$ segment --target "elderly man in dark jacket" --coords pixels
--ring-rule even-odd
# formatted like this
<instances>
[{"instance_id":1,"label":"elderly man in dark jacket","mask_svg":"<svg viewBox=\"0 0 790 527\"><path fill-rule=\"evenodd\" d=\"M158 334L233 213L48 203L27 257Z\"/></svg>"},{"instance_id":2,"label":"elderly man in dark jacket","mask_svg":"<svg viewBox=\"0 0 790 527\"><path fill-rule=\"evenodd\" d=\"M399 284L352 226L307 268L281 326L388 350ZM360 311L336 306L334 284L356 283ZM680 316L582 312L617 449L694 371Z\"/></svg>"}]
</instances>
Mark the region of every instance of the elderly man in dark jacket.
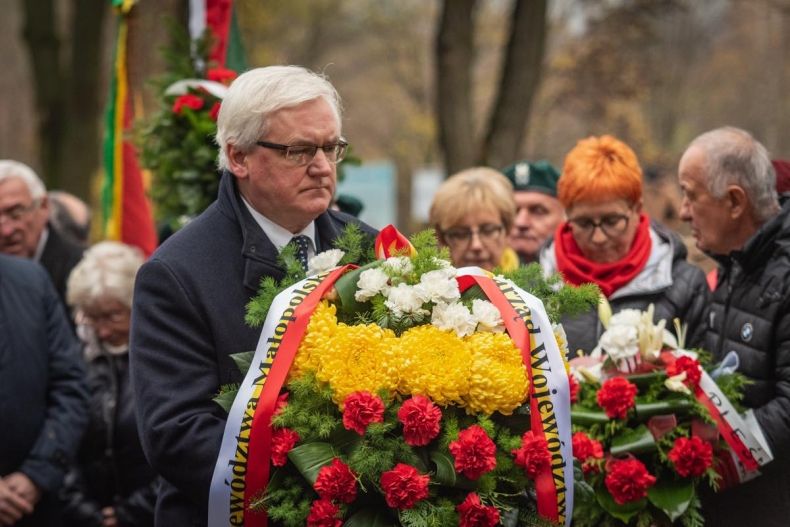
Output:
<instances>
[{"instance_id":1,"label":"elderly man in dark jacket","mask_svg":"<svg viewBox=\"0 0 790 527\"><path fill-rule=\"evenodd\" d=\"M342 138L338 96L329 81L300 67L280 66L251 70L233 81L219 114L217 139L223 171L218 199L200 216L165 242L139 272L134 298L131 341L131 369L144 451L152 465L166 480L158 496L155 525L206 525L210 484L226 421L226 415L212 400L223 384L240 382L243 377L229 355L254 349L260 333L244 324L245 305L256 292L262 277L283 278L284 270L277 264L278 251L296 236L301 258L327 249L352 217L328 209L334 194L337 162L341 161L347 146ZM373 235L374 231L363 225L363 230Z\"/></svg>"},{"instance_id":2,"label":"elderly man in dark jacket","mask_svg":"<svg viewBox=\"0 0 790 527\"><path fill-rule=\"evenodd\" d=\"M719 262L719 278L708 319L706 346L718 360L733 350L739 357L740 371L754 382L746 388L744 404L752 410L773 452L775 460L763 468L763 476L703 500L706 523L717 526L737 525L786 526L790 520L790 203L780 207L775 189L775 175L766 149L745 131L728 127L707 132L694 140L683 155L679 168L679 180L684 193L681 218L690 223L697 246Z\"/></svg>"},{"instance_id":3,"label":"elderly man in dark jacket","mask_svg":"<svg viewBox=\"0 0 790 527\"><path fill-rule=\"evenodd\" d=\"M44 526L57 525L56 492L60 486L68 464L73 457L87 421L87 392L79 346L71 330L56 292L43 267L28 260L0 254L0 526Z\"/></svg>"}]
</instances>

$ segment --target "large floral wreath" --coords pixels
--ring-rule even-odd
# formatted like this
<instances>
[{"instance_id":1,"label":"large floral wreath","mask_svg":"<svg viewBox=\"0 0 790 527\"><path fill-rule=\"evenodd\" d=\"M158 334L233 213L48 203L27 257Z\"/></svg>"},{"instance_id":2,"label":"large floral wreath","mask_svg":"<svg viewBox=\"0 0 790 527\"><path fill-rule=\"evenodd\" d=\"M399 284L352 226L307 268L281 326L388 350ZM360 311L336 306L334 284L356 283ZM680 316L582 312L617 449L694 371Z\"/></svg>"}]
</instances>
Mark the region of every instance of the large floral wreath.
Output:
<instances>
[{"instance_id":1,"label":"large floral wreath","mask_svg":"<svg viewBox=\"0 0 790 527\"><path fill-rule=\"evenodd\" d=\"M453 269L430 233L419 234L409 242L392 229L385 229L373 250L353 226L337 241L337 249L315 256L306 279L288 246L280 256L289 276L280 284L264 278L260 295L248 307L248 321L264 325L256 359L247 354L236 358L248 374L238 393L228 388L217 400L231 412L213 486L209 521L226 524L264 525L267 520L285 526L455 526L534 525L570 522L573 490L567 371L561 331L551 325L540 301L517 286L540 292L551 315L588 308L597 298L596 289L559 287L557 279L547 282L538 266L519 270L508 277L494 276L477 268ZM357 269L344 265L350 262L368 263Z\"/></svg>"}]
</instances>

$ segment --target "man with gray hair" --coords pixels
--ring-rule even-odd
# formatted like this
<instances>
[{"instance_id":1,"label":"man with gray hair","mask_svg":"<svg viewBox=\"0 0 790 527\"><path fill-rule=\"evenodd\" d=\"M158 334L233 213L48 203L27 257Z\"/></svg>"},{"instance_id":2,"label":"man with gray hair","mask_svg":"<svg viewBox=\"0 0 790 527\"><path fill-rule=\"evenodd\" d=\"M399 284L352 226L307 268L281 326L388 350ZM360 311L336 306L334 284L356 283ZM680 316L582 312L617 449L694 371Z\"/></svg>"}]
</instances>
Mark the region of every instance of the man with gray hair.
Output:
<instances>
[{"instance_id":1,"label":"man with gray hair","mask_svg":"<svg viewBox=\"0 0 790 527\"><path fill-rule=\"evenodd\" d=\"M66 282L71 271L81 258L83 250L79 245L66 239L48 223L49 203L44 184L35 172L28 165L8 159L0 161L0 252L31 259L38 261L47 270L64 305Z\"/></svg>"},{"instance_id":2,"label":"man with gray hair","mask_svg":"<svg viewBox=\"0 0 790 527\"><path fill-rule=\"evenodd\" d=\"M155 525L206 525L210 485L227 417L212 399L224 384L238 383L244 378L229 355L255 349L261 331L245 325L245 306L255 294L263 277L284 278L285 270L276 262L280 250L290 243L296 244L300 260L329 248L347 224L356 223L371 236L376 232L348 215L328 209L334 195L337 163L342 160L348 146L341 134L340 101L335 89L324 77L297 66L273 66L251 70L235 79L222 103L218 118L219 165L223 170L217 199L206 211L164 242L139 272L133 302L130 361L143 449L151 465L165 480L159 493Z\"/></svg>"},{"instance_id":3,"label":"man with gray hair","mask_svg":"<svg viewBox=\"0 0 790 527\"><path fill-rule=\"evenodd\" d=\"M790 509L790 201L780 206L775 188L775 174L767 150L747 132L727 126L705 133L695 139L682 156L679 167L679 181L684 194L680 215L683 220L689 222L698 248L717 260L719 276L709 314L705 348L718 360L731 352L737 353L740 371L753 382L746 387L743 403L754 415L774 455L774 461L763 468L763 476L703 499L704 513L708 524L717 526L744 525L757 521L761 527L787 525Z\"/></svg>"}]
</instances>

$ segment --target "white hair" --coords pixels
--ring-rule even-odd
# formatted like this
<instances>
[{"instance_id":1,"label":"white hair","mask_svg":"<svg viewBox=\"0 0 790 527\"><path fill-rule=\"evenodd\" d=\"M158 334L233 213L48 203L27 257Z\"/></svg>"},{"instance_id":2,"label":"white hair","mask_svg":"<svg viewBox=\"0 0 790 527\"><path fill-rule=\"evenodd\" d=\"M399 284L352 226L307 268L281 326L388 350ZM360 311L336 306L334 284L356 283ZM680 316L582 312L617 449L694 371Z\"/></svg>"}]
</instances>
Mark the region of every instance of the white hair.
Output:
<instances>
[{"instance_id":1,"label":"white hair","mask_svg":"<svg viewBox=\"0 0 790 527\"><path fill-rule=\"evenodd\" d=\"M775 215L779 208L775 172L767 149L750 134L744 130L733 127L721 127L698 136L690 145L698 147L704 151L706 158L707 177L706 181L708 190L715 198L724 197L727 185L734 184L740 186L746 194L759 220L766 221Z\"/></svg>"},{"instance_id":2,"label":"white hair","mask_svg":"<svg viewBox=\"0 0 790 527\"><path fill-rule=\"evenodd\" d=\"M144 260L142 252L135 247L113 241L106 241L95 244L85 252L82 259L71 272L67 284L67 301L69 305L82 309L100 299L113 298L131 309L135 277Z\"/></svg>"},{"instance_id":3,"label":"white hair","mask_svg":"<svg viewBox=\"0 0 790 527\"><path fill-rule=\"evenodd\" d=\"M19 178L24 182L31 196L34 200L44 197L46 193L46 188L43 182L37 174L26 164L16 161L8 159L2 159L0 162L0 182L10 178Z\"/></svg>"},{"instance_id":4,"label":"white hair","mask_svg":"<svg viewBox=\"0 0 790 527\"><path fill-rule=\"evenodd\" d=\"M269 118L274 112L320 98L324 99L330 106L336 117L339 129L341 125L341 105L338 93L326 77L297 66L268 66L247 71L234 80L222 102L217 121L216 141L219 146L218 166L222 169L228 169L226 150L228 145L232 145L243 152L249 152L268 130Z\"/></svg>"}]
</instances>

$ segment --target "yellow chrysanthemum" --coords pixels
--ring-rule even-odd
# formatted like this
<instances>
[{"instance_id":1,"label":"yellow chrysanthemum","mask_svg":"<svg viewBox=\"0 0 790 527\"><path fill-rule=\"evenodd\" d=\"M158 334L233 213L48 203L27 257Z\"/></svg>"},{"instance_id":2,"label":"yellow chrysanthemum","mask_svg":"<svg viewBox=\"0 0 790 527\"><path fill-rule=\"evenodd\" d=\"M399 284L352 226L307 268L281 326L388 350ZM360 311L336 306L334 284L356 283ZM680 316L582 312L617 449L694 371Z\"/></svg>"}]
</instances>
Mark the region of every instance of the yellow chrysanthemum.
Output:
<instances>
[{"instance_id":1,"label":"yellow chrysanthemum","mask_svg":"<svg viewBox=\"0 0 790 527\"><path fill-rule=\"evenodd\" d=\"M394 356L393 343L395 336L392 331L372 324L350 326L340 323L333 335L326 341L322 343L320 350L313 351L313 356L317 358L316 376L318 380L329 384L333 392L335 402L341 405L346 396L356 391L366 391L374 393L382 389L393 391L397 390L398 378L397 361Z\"/></svg>"},{"instance_id":2,"label":"yellow chrysanthemum","mask_svg":"<svg viewBox=\"0 0 790 527\"><path fill-rule=\"evenodd\" d=\"M451 403L462 404L464 396L467 390L471 364L471 353L468 345L453 332L443 331L431 325L425 325L410 329L403 334L398 341L397 348L401 361L401 370L399 390L403 395L418 394L426 396L438 405L446 405Z\"/></svg>"},{"instance_id":3,"label":"yellow chrysanthemum","mask_svg":"<svg viewBox=\"0 0 790 527\"><path fill-rule=\"evenodd\" d=\"M496 411L506 415L510 414L526 399L529 382L520 351L506 334L482 332L473 334L465 339L472 353L472 364L468 390L464 403L469 413L479 413L490 414Z\"/></svg>"},{"instance_id":4,"label":"yellow chrysanthemum","mask_svg":"<svg viewBox=\"0 0 790 527\"><path fill-rule=\"evenodd\" d=\"M311 317L288 376L298 378L307 371L316 371L318 364L317 359L326 342L337 332L336 306L323 301L318 304Z\"/></svg>"}]
</instances>

